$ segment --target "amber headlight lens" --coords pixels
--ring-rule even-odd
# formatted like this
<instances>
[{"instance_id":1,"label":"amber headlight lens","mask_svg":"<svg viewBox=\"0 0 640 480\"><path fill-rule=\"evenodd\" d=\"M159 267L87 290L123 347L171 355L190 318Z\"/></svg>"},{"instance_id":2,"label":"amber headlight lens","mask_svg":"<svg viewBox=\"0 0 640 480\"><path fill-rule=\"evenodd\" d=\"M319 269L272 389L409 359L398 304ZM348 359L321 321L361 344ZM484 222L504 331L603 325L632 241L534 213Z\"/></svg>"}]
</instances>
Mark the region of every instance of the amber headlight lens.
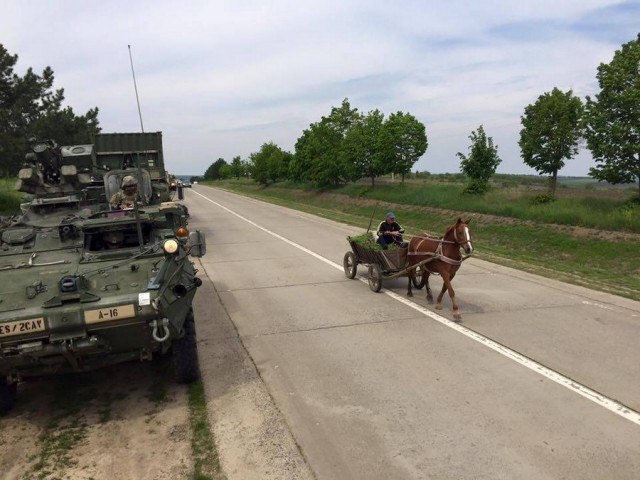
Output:
<instances>
[{"instance_id":1,"label":"amber headlight lens","mask_svg":"<svg viewBox=\"0 0 640 480\"><path fill-rule=\"evenodd\" d=\"M179 246L178 242L174 239L169 239L164 242L163 247L164 251L167 253L172 254L178 251Z\"/></svg>"}]
</instances>

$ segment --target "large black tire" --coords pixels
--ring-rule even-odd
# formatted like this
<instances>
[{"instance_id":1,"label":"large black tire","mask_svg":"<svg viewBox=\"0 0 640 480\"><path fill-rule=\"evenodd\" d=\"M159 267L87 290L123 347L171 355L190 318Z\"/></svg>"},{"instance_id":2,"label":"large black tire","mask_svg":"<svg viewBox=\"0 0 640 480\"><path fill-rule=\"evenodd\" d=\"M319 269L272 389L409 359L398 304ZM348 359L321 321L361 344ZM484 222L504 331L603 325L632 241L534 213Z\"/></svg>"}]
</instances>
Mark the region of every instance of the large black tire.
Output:
<instances>
[{"instance_id":1,"label":"large black tire","mask_svg":"<svg viewBox=\"0 0 640 480\"><path fill-rule=\"evenodd\" d=\"M200 374L198 358L195 322L193 311L191 309L183 325L184 333L183 337L172 342L172 360L174 373L176 380L180 383L192 383L200 378Z\"/></svg>"},{"instance_id":2,"label":"large black tire","mask_svg":"<svg viewBox=\"0 0 640 480\"><path fill-rule=\"evenodd\" d=\"M8 384L5 379L0 379L0 414L3 414L7 412L12 409L15 403L17 394L17 383Z\"/></svg>"},{"instance_id":3,"label":"large black tire","mask_svg":"<svg viewBox=\"0 0 640 480\"><path fill-rule=\"evenodd\" d=\"M350 252L347 252L344 257L343 262L344 271L347 278L352 279L356 277L357 271L357 266L358 264L354 253Z\"/></svg>"}]
</instances>

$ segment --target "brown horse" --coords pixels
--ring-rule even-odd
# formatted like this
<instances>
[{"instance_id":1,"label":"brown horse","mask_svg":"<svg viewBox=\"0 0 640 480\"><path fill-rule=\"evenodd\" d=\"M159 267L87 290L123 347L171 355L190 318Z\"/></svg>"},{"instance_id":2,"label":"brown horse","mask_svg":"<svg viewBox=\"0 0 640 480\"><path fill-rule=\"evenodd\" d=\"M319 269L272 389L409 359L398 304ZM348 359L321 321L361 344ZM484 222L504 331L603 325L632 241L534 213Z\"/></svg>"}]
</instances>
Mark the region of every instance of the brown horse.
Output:
<instances>
[{"instance_id":1,"label":"brown horse","mask_svg":"<svg viewBox=\"0 0 640 480\"><path fill-rule=\"evenodd\" d=\"M465 223L460 217L455 224L447 228L443 237L439 239L424 232L410 239L408 250L408 266L410 267L426 260L430 260L410 271L407 295L412 296L412 281L416 281L416 285L426 285L427 301L433 303L433 296L428 282L429 274L438 274L442 277L443 285L436 302L436 309L442 309L442 299L445 291L448 291L452 304L453 315L456 320L460 320L461 316L455 298L455 293L452 287L451 282L465 257L461 255L460 251L462 247L467 254L471 254L473 250L470 232L468 227L469 219ZM422 273L422 282L417 282L418 270Z\"/></svg>"}]
</instances>

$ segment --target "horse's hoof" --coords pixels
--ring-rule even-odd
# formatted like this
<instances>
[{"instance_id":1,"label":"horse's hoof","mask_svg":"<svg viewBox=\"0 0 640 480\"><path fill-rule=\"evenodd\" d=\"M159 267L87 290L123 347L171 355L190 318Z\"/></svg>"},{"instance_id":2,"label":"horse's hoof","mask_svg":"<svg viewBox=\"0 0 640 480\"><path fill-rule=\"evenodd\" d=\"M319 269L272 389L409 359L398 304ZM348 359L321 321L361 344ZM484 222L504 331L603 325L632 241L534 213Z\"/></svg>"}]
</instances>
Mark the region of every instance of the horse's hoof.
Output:
<instances>
[{"instance_id":1,"label":"horse's hoof","mask_svg":"<svg viewBox=\"0 0 640 480\"><path fill-rule=\"evenodd\" d=\"M435 309L438 310L442 310L442 308L443 308L441 304L436 304Z\"/></svg>"},{"instance_id":2,"label":"horse's hoof","mask_svg":"<svg viewBox=\"0 0 640 480\"><path fill-rule=\"evenodd\" d=\"M413 294L411 293L407 293L407 297L413 297Z\"/></svg>"},{"instance_id":3,"label":"horse's hoof","mask_svg":"<svg viewBox=\"0 0 640 480\"><path fill-rule=\"evenodd\" d=\"M433 297L427 297L427 301L429 304L433 304L434 302L434 301Z\"/></svg>"},{"instance_id":4,"label":"horse's hoof","mask_svg":"<svg viewBox=\"0 0 640 480\"><path fill-rule=\"evenodd\" d=\"M460 313L454 313L453 316L456 321L461 321L462 317Z\"/></svg>"}]
</instances>

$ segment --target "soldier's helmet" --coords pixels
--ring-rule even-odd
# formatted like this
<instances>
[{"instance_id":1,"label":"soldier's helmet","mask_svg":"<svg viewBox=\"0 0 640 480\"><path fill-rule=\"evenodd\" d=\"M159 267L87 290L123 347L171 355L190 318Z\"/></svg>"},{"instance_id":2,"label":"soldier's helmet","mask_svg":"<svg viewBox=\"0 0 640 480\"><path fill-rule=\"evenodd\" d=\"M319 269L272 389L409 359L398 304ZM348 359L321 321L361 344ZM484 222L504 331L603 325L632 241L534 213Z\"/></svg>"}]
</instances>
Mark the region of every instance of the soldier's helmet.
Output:
<instances>
[{"instance_id":1,"label":"soldier's helmet","mask_svg":"<svg viewBox=\"0 0 640 480\"><path fill-rule=\"evenodd\" d=\"M136 178L132 176L128 175L123 178L121 186L124 188L124 187L131 186L137 186L138 182Z\"/></svg>"}]
</instances>

